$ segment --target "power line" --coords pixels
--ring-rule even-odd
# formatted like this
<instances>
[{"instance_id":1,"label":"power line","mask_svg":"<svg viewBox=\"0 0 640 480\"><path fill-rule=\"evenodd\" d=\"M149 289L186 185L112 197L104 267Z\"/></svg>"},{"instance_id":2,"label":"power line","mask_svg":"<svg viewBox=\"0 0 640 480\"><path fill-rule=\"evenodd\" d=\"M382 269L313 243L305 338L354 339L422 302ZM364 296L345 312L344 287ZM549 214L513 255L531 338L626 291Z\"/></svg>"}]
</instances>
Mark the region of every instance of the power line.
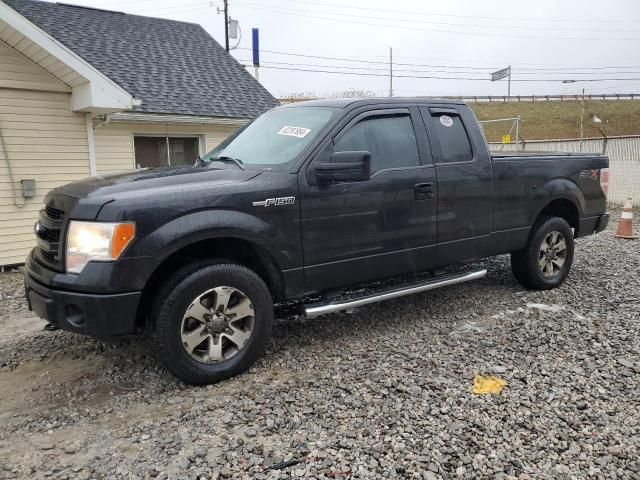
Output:
<instances>
[{"instance_id":1,"label":"power line","mask_svg":"<svg viewBox=\"0 0 640 480\"><path fill-rule=\"evenodd\" d=\"M368 11L400 14L442 18L456 18L478 20L511 21L536 22L577 23L594 23L594 20L584 19L533 18L515 17L502 17L471 15L447 14L382 8L354 6L343 4L332 3L304 0L284 0L284 1L297 4L305 4L331 8L339 8L360 11ZM157 2L157 0L127 0L126 2L120 1L110 1L99 5L104 6L116 5L120 6L124 4L129 5L142 3ZM597 19L596 22L617 24L624 23L640 23L640 20L618 19ZM192 4L178 3L172 7L179 8L198 4ZM507 27L511 28L511 26L502 25L501 27Z\"/></svg>"},{"instance_id":2,"label":"power line","mask_svg":"<svg viewBox=\"0 0 640 480\"><path fill-rule=\"evenodd\" d=\"M375 71L388 71L388 67L348 66L350 65L333 65L310 63L301 63L283 62L272 60L264 60L270 65L279 65L299 67L331 68L336 69ZM395 72L412 73L449 73L451 74L478 73L470 71L458 71L434 69L425 70L405 69L394 69ZM562 75L566 77L576 75L593 75L593 72L582 72L568 71L566 72L548 72L549 75ZM634 71L630 72L606 72L609 74L636 75L640 75L640 71ZM537 72L520 72L516 70L517 76L526 76L541 75ZM245 62L250 63L250 60L238 60L240 63ZM401 65L394 62L393 66Z\"/></svg>"},{"instance_id":3,"label":"power line","mask_svg":"<svg viewBox=\"0 0 640 480\"><path fill-rule=\"evenodd\" d=\"M350 72L330 70L311 69L305 68L283 67L275 66L261 65L261 68L289 71L311 72L316 73L336 74L362 76L377 77L388 77L388 74L382 74L362 72ZM412 75L400 74L393 77L402 78L425 79L454 80L483 81L489 81L489 78L467 77L435 76ZM597 79L583 79L573 80L577 82L621 81L640 81L640 78L599 78ZM512 82L561 82L563 79L513 79ZM243 66L248 67L251 65L244 65Z\"/></svg>"},{"instance_id":4,"label":"power line","mask_svg":"<svg viewBox=\"0 0 640 480\"><path fill-rule=\"evenodd\" d=\"M598 91L607 90L607 91L621 88L619 84L617 85L606 87L596 87L590 88L592 87L588 87L584 90L593 92L594 91ZM635 88L636 86L640 86L640 83L633 83L630 85L626 85L622 88Z\"/></svg>"},{"instance_id":5,"label":"power line","mask_svg":"<svg viewBox=\"0 0 640 480\"><path fill-rule=\"evenodd\" d=\"M529 35L515 35L496 32L478 32L454 30L450 30L431 28L427 29L406 25L404 26L385 23L374 23L357 20L363 16L358 16L339 14L335 14L328 12L304 10L309 13L316 13L313 15L293 12L292 9L286 9L270 6L266 7L260 4L249 3L242 1L234 1L235 5L242 7L255 9L282 14L314 19L327 20L351 24L359 24L379 27L398 28L420 31L455 34L462 35L499 37L510 38L522 38L540 40L541 36ZM559 37L545 36L544 39L561 40L587 40L585 41L600 40L640 41L640 38L619 38L610 37L606 38L590 37ZM392 19L377 17L381 20L404 21L400 19ZM328 16L326 15L338 15L338 17ZM350 17L353 19L347 19L343 17Z\"/></svg>"},{"instance_id":6,"label":"power line","mask_svg":"<svg viewBox=\"0 0 640 480\"><path fill-rule=\"evenodd\" d=\"M361 63L368 65L388 65L388 61L363 60L355 58L313 55L294 52L287 52L271 50L261 50L261 53L267 53L277 55L324 60L328 60ZM394 65L399 66L439 68L478 70L486 72L490 72L499 67L496 66L490 67L468 66L460 66L441 64L432 64L414 63L394 62ZM589 70L592 69L596 70L611 69L640 69L640 66L602 66L598 67L563 67L556 70L563 71ZM530 68L525 67L517 69L517 72L542 71L555 71L555 68ZM238 50L244 50L251 51L251 48L239 47Z\"/></svg>"},{"instance_id":7,"label":"power line","mask_svg":"<svg viewBox=\"0 0 640 480\"><path fill-rule=\"evenodd\" d=\"M590 70L634 69L640 68L637 66L599 66L595 67L571 67L541 68L521 67L517 68L518 75L534 75L526 72L538 72L545 71L552 75L588 75ZM216 5L213 1L190 4L183 4L179 6L168 6L160 9L154 8L153 11L162 10L174 10L170 14L177 14L206 9ZM444 68L463 70L475 70L488 71L499 67L464 66L419 64L413 63L394 62L394 65L415 67ZM295 54L287 52L279 52L271 51L272 53L280 55L289 55L313 58L332 60L384 65L389 63L385 61L371 61L349 58L332 57ZM636 74L636 72L607 72L615 74ZM575 70L570 73L563 73L568 69ZM144 2L149 0L129 0L132 1ZM300 2L303 3L313 3L318 4L321 2ZM329 67L333 68L334 66L317 65L323 67ZM577 72L577 70L586 70L587 72ZM371 9L373 10L388 11L383 9ZM193 6L193 8L182 8L186 6ZM441 71L444 73L458 73L456 72L449 72ZM362 7L348 7L360 9ZM198 5L204 5L201 7L195 7ZM308 66L316 66L312 64Z\"/></svg>"},{"instance_id":8,"label":"power line","mask_svg":"<svg viewBox=\"0 0 640 480\"><path fill-rule=\"evenodd\" d=\"M275 5L267 5L241 1L242 4L269 8L274 8L285 9L289 12L293 11L307 13L318 13L327 15L348 16L356 16L360 19L391 21L410 23L440 25L466 28L471 27L498 29L539 30L551 30L555 31L562 30L613 33L623 32L628 33L636 33L638 30L604 29L599 29L579 27L545 26L534 26L505 24L495 25L484 25L476 23L453 23L439 20L439 21L419 19L413 19L394 17L385 17L356 14L352 12L347 13L327 11L312 10L292 7L283 7ZM379 9L382 11L397 14L407 13L413 16L418 15L425 15L425 13L419 12L405 12ZM346 6L340 8L358 8ZM358 10L367 10L362 7Z\"/></svg>"},{"instance_id":9,"label":"power line","mask_svg":"<svg viewBox=\"0 0 640 480\"><path fill-rule=\"evenodd\" d=\"M311 72L316 73L337 74L374 77L384 77L388 78L389 74L382 74L362 72L350 72L330 70L310 69L306 68L284 67L264 65L261 63L260 68L272 69L290 71ZM486 78L458 77L425 76L393 75L394 77L403 78L441 79L458 80L487 81L490 79ZM251 65L243 65L247 67Z\"/></svg>"},{"instance_id":10,"label":"power line","mask_svg":"<svg viewBox=\"0 0 640 480\"><path fill-rule=\"evenodd\" d=\"M577 19L569 20L565 19L549 18L542 19L540 18L507 17L498 17L469 15L443 14L432 13L413 11L405 11L394 9L386 9L370 7L353 6L342 4L331 3L303 0L283 0L298 4L306 4L338 8L384 12L389 13L399 13L413 15L419 15L437 17L462 18L475 19L483 19L505 21L509 21L513 20L530 22L531 21L557 22L568 23L580 23L584 22L593 23L593 20L584 19ZM616 20L598 19L597 21L605 23L640 23L640 20Z\"/></svg>"}]
</instances>

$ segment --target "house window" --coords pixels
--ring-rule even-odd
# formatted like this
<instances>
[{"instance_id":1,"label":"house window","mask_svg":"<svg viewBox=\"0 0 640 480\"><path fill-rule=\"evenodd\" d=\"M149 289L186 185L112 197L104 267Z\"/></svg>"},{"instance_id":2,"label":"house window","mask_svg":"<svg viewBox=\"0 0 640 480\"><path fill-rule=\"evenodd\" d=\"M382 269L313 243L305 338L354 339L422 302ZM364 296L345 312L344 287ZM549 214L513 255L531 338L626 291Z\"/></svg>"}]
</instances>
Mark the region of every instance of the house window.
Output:
<instances>
[{"instance_id":1,"label":"house window","mask_svg":"<svg viewBox=\"0 0 640 480\"><path fill-rule=\"evenodd\" d=\"M135 136L134 140L136 168L150 168L171 165L193 165L199 153L199 137L167 137Z\"/></svg>"}]
</instances>

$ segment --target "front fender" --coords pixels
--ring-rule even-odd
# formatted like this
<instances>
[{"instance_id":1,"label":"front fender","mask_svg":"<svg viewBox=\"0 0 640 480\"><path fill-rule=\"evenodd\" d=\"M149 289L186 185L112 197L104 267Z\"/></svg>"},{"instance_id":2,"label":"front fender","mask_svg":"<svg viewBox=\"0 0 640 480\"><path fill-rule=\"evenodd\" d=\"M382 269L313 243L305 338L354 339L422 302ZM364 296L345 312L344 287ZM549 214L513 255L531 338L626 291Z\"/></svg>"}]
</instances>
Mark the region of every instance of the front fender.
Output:
<instances>
[{"instance_id":1,"label":"front fender","mask_svg":"<svg viewBox=\"0 0 640 480\"><path fill-rule=\"evenodd\" d=\"M240 239L256 244L271 255L280 270L293 269L302 265L301 253L298 236L285 239L283 234L266 221L246 213L236 211L219 209L208 209L193 212L175 218L150 231L141 227L140 235L125 252L122 258L114 262L89 262L80 275L52 272L40 281L52 287L88 293L117 293L139 291L144 289L152 275L168 256L184 247L202 240L226 237Z\"/></svg>"}]
</instances>

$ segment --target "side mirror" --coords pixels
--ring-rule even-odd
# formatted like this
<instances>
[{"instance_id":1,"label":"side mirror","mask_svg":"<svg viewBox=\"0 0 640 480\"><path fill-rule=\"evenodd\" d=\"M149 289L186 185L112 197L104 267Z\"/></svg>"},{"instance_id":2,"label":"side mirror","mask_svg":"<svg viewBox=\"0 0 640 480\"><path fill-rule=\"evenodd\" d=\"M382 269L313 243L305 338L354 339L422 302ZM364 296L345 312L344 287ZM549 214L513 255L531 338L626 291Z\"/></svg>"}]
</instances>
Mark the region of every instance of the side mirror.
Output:
<instances>
[{"instance_id":1,"label":"side mirror","mask_svg":"<svg viewBox=\"0 0 640 480\"><path fill-rule=\"evenodd\" d=\"M370 179L371 165L370 167L371 153L367 151L346 151L344 152L336 152L331 155L329 162L320 162L315 165L315 173L319 183L358 181L365 181Z\"/></svg>"}]
</instances>

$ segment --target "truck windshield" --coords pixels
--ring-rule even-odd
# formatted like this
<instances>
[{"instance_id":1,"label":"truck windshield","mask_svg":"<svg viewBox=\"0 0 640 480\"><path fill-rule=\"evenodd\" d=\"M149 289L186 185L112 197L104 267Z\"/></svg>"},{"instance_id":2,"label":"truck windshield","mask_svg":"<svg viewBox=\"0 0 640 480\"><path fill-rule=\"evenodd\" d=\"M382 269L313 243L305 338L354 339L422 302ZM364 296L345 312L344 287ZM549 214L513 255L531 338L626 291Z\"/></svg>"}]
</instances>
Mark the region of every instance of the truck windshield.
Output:
<instances>
[{"instance_id":1,"label":"truck windshield","mask_svg":"<svg viewBox=\"0 0 640 480\"><path fill-rule=\"evenodd\" d=\"M215 162L219 159L236 159L244 165L277 165L286 163L292 160L308 145L316 138L321 129L329 122L336 109L319 107L296 107L269 110L251 123L228 138L217 147L202 157L202 162Z\"/></svg>"}]
</instances>

